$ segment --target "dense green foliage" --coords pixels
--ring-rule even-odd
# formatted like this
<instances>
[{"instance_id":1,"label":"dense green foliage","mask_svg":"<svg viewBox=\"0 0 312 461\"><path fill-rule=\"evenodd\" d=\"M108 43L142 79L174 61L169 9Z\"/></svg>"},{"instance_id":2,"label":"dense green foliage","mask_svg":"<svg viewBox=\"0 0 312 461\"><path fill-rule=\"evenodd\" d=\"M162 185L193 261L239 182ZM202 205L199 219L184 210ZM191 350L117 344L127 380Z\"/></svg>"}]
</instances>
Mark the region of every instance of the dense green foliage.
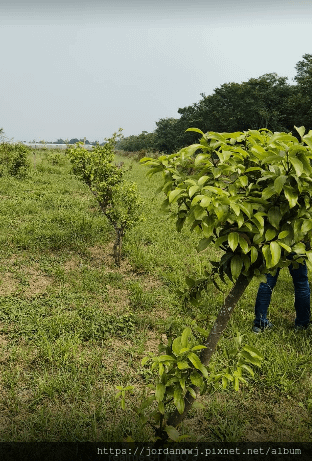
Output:
<instances>
[{"instance_id":1,"label":"dense green foliage","mask_svg":"<svg viewBox=\"0 0 312 461\"><path fill-rule=\"evenodd\" d=\"M150 166L150 175L162 171L164 178L163 190L167 196L163 206L167 207L176 202L178 206L176 227L180 231L186 220L192 229L201 230L203 238L199 243L198 250L202 251L211 243L226 252L217 266L221 278L225 274L232 280L236 280L241 273L249 278L290 264L288 256L291 251L296 253L294 261L301 262L307 258L308 267L312 267L312 252L306 249L302 239L310 241L312 228L312 194L311 189L312 129L306 136L304 126L297 129L302 142L290 134L265 130L228 133L203 132L200 144L195 144L183 149L179 153L152 159L142 159L142 162ZM184 173L184 164L191 160L193 169L191 176Z\"/></svg>"},{"instance_id":2,"label":"dense green foliage","mask_svg":"<svg viewBox=\"0 0 312 461\"><path fill-rule=\"evenodd\" d=\"M117 144L118 145L118 149L129 152L136 152L141 150L152 151L155 149L155 133L149 133L144 131L139 135L135 136L133 135L126 138L122 138Z\"/></svg>"},{"instance_id":3,"label":"dense green foliage","mask_svg":"<svg viewBox=\"0 0 312 461\"><path fill-rule=\"evenodd\" d=\"M0 144L0 176L7 175L22 177L26 175L29 169L30 165L28 157L31 150L26 146L21 144L11 144L4 142Z\"/></svg>"},{"instance_id":4,"label":"dense green foliage","mask_svg":"<svg viewBox=\"0 0 312 461\"><path fill-rule=\"evenodd\" d=\"M245 131L249 129L255 129L266 128L273 132L278 131L291 132L294 126L312 126L312 55L306 53L296 66L297 74L295 78L296 84L289 84L286 77L281 77L274 73L265 74L257 78L251 78L247 82L237 83L231 82L223 84L210 95L201 94L202 99L194 104L178 109L181 118L163 118L156 122L155 132L137 136L131 136L123 139L118 148L127 151L139 150L147 147L146 139L152 140L148 148L170 154L196 141L199 137L194 133L186 132L187 128L195 126L203 131L226 132ZM297 136L296 132L292 133Z\"/></svg>"},{"instance_id":5,"label":"dense green foliage","mask_svg":"<svg viewBox=\"0 0 312 461\"><path fill-rule=\"evenodd\" d=\"M308 267L312 269L312 253L303 242L310 244L312 236L312 170L311 166L312 152L312 130L305 135L305 127L296 128L301 142L289 133L271 132L266 129L227 133L209 132L205 134L195 127L188 130L202 134L201 142L182 149L177 153L155 159L147 158L140 160L150 167L149 175L162 172L164 184L159 188L166 194L163 209L176 205L172 211L176 218L177 231L181 231L185 222L202 236L197 249L202 252L211 244L224 252L219 261L213 262L214 268L212 275L218 274L224 283L226 274L234 285L221 308L211 331L208 335L198 359L199 369L203 374L209 364L216 346L226 328L234 309L253 277L270 272L275 273L277 269L287 266L291 263L289 256L293 253L292 263L295 267L307 261ZM171 379L162 381L164 400L174 396L176 411L168 417L167 426L175 426L181 423L198 394L202 392L203 383L194 383L187 389L184 381ZM187 282L191 289L191 295L199 302L202 289L210 282L211 275L206 271L206 278L198 284L188 277ZM175 370L177 375L181 374L179 363L167 362ZM191 350L184 336L183 352L187 354ZM190 167L191 160L191 174L187 174L185 166ZM165 441L168 435L163 432L162 436Z\"/></svg>"}]
</instances>

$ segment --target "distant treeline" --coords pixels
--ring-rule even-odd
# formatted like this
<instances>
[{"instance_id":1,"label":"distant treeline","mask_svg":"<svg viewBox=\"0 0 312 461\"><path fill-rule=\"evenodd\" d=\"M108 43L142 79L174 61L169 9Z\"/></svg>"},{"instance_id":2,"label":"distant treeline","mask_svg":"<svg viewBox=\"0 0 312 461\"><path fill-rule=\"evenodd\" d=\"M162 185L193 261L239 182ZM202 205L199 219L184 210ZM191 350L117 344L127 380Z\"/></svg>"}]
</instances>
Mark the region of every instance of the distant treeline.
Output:
<instances>
[{"instance_id":1,"label":"distant treeline","mask_svg":"<svg viewBox=\"0 0 312 461\"><path fill-rule=\"evenodd\" d=\"M60 138L55 142L50 143L53 144L74 144L78 142L83 142L87 145L95 145L99 144L99 141L97 141L89 142L86 138L86 140L83 139L73 138L68 141L69 140L64 140ZM104 145L104 143L103 143L99 145Z\"/></svg>"},{"instance_id":2,"label":"distant treeline","mask_svg":"<svg viewBox=\"0 0 312 461\"><path fill-rule=\"evenodd\" d=\"M298 127L304 125L308 130L312 129L312 54L305 54L295 67L297 74L294 79L296 84L287 84L287 77L280 77L275 73L264 74L258 78L252 78L246 82L238 83L225 83L218 88L210 95L201 94L202 99L198 102L186 107L177 109L181 118L163 118L156 122L157 128L151 133L144 131L139 135L134 135L121 139L117 145L117 149L132 152L143 150L171 153L198 140L199 134L192 132L185 132L186 128L194 127L206 131L227 132L244 131L250 129L266 128L272 131L279 131L294 132L294 125ZM261 56L265 60L265 55Z\"/></svg>"}]
</instances>

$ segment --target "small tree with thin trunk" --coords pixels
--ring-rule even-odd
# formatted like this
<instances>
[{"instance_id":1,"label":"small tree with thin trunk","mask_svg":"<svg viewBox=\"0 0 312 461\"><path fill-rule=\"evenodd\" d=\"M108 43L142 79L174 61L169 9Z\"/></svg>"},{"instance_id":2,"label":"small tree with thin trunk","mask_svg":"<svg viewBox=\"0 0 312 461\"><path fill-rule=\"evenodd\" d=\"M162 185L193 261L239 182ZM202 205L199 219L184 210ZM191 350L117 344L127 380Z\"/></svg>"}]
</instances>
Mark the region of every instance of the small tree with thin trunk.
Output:
<instances>
[{"instance_id":1,"label":"small tree with thin trunk","mask_svg":"<svg viewBox=\"0 0 312 461\"><path fill-rule=\"evenodd\" d=\"M120 267L121 259L121 251L123 238L127 230L143 219L142 210L142 201L138 194L136 184L124 179L124 170L114 164L115 153L114 150L118 139L121 135L122 128L118 133L114 133L111 138L105 139L106 143L100 146L99 144L95 145L91 151L88 150L84 147L82 142L67 146L66 152L69 156L72 164L74 174L78 176L89 188L95 197L99 205L102 212L112 226L115 232L114 253L115 264Z\"/></svg>"},{"instance_id":2,"label":"small tree with thin trunk","mask_svg":"<svg viewBox=\"0 0 312 461\"><path fill-rule=\"evenodd\" d=\"M169 346L166 355L156 358L164 370L156 387L156 397L161 415L167 415L163 410L163 403L173 401L176 409L168 415L164 427L168 429L157 435L164 439L181 423L202 388L203 380L191 380L191 386L185 385L185 381L168 379L168 371L175 360L178 377L182 366L193 366L205 376L210 360L238 302L254 276L263 279L265 273L275 273L277 269L288 266L292 262L294 267L305 262L312 269L312 253L304 243L311 241L312 227L312 170L311 166L312 150L312 130L305 135L305 127L295 127L302 141L288 133L273 133L266 129L230 133L202 132L195 128L188 129L202 135L199 143L185 148L174 154L156 159L145 158L140 161L151 168L147 174L162 172L164 181L161 188L166 196L163 207L168 209L175 203L174 212L177 218L176 227L179 232L186 223L203 235L196 250L203 251L211 244L224 252L219 262L212 262L214 267L211 274L206 273L206 278L198 282L188 279L191 297L196 300L211 278L216 282L216 276L225 282L225 275L234 283L203 346L191 349L187 345L188 330L179 340L184 348ZM184 365L177 361L182 349L184 354ZM200 350L198 360L194 358L194 351ZM288 258L291 252L294 256L292 261Z\"/></svg>"}]
</instances>

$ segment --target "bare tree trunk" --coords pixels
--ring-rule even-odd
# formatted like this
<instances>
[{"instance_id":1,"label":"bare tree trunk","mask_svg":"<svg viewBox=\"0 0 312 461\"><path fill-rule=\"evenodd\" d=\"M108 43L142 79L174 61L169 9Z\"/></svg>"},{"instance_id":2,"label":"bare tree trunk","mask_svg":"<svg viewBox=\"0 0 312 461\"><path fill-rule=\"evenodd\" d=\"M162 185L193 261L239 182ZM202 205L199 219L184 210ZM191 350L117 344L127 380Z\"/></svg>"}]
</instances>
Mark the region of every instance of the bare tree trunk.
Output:
<instances>
[{"instance_id":1,"label":"bare tree trunk","mask_svg":"<svg viewBox=\"0 0 312 461\"><path fill-rule=\"evenodd\" d=\"M115 263L117 267L120 267L121 255L121 251L122 239L123 233L121 229L115 226L116 238L113 249L114 251L114 257Z\"/></svg>"},{"instance_id":2,"label":"bare tree trunk","mask_svg":"<svg viewBox=\"0 0 312 461\"><path fill-rule=\"evenodd\" d=\"M211 331L205 343L206 349L202 350L200 358L202 363L207 367L210 361L210 360L223 333L227 326L236 305L249 284L251 280L244 275L240 274L238 278L227 297L219 313ZM181 414L176 410L169 418L167 424L175 427L179 425L183 420L192 406L194 399L188 391L185 397L185 408L183 413ZM199 392L199 388L194 386L194 389L197 395ZM166 432L163 436L167 436Z\"/></svg>"}]
</instances>

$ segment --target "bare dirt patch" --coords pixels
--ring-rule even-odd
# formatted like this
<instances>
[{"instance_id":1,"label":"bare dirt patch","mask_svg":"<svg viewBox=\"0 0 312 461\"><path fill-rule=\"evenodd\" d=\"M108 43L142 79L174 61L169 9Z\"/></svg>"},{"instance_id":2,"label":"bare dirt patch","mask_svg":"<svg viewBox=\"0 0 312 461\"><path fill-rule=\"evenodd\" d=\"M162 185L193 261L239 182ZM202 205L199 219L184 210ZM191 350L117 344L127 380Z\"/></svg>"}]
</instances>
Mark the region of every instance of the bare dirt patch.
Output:
<instances>
[{"instance_id":1,"label":"bare dirt patch","mask_svg":"<svg viewBox=\"0 0 312 461\"><path fill-rule=\"evenodd\" d=\"M66 272L75 271L80 266L81 262L79 258L75 256L73 256L73 257L64 263L63 267Z\"/></svg>"},{"instance_id":2,"label":"bare dirt patch","mask_svg":"<svg viewBox=\"0 0 312 461\"><path fill-rule=\"evenodd\" d=\"M37 275L32 275L29 280L29 285L24 291L24 295L28 297L34 296L35 295L40 294L46 291L49 285L51 285L52 281L50 277L44 276L45 275L35 274Z\"/></svg>"},{"instance_id":3,"label":"bare dirt patch","mask_svg":"<svg viewBox=\"0 0 312 461\"><path fill-rule=\"evenodd\" d=\"M160 342L160 340L159 335L158 335L153 331L148 331L147 334L147 339L145 344L145 348L146 352L150 352L153 353L158 354L158 346ZM163 335L162 340L164 340L165 335Z\"/></svg>"},{"instance_id":4,"label":"bare dirt patch","mask_svg":"<svg viewBox=\"0 0 312 461\"><path fill-rule=\"evenodd\" d=\"M98 267L105 267L107 272L111 272L111 271L125 274L132 273L133 269L127 260L121 260L121 264L120 267L117 267L114 262L113 253L113 246L114 246L113 242L109 242L104 246L95 246L87 249L90 254L90 258L93 264Z\"/></svg>"},{"instance_id":5,"label":"bare dirt patch","mask_svg":"<svg viewBox=\"0 0 312 461\"><path fill-rule=\"evenodd\" d=\"M3 296L8 296L17 291L19 285L17 281L12 273L7 272L5 273L0 275L0 295Z\"/></svg>"},{"instance_id":6,"label":"bare dirt patch","mask_svg":"<svg viewBox=\"0 0 312 461\"><path fill-rule=\"evenodd\" d=\"M108 285L107 287L110 310L121 313L122 311L127 310L130 304L128 291L125 289L121 289L113 287L112 287Z\"/></svg>"}]
</instances>

